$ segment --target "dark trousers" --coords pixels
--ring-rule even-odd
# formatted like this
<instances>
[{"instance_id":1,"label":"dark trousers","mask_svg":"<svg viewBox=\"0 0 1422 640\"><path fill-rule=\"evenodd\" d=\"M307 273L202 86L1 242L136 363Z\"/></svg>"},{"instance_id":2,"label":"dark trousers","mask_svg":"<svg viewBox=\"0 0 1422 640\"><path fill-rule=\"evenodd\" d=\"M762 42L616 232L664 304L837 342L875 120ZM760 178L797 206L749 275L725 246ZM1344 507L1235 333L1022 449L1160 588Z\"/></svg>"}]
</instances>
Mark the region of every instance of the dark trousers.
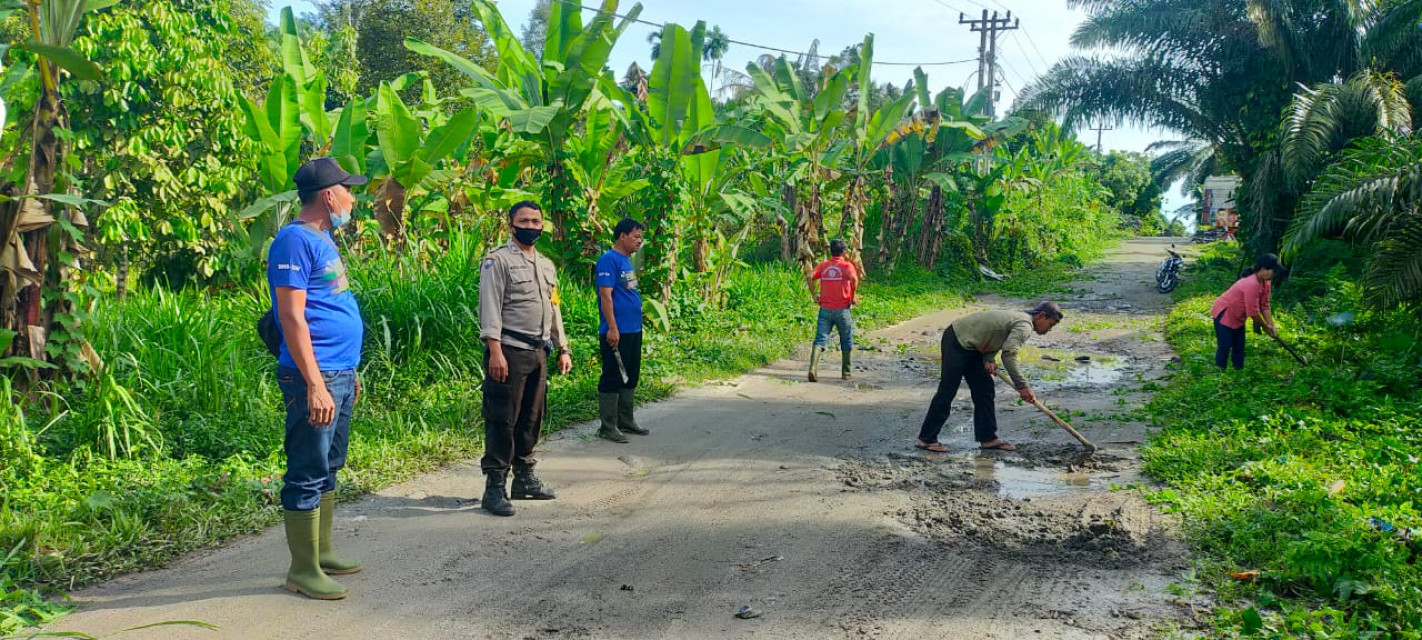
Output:
<instances>
[{"instance_id":1,"label":"dark trousers","mask_svg":"<svg viewBox=\"0 0 1422 640\"><path fill-rule=\"evenodd\" d=\"M1222 311L1214 320L1214 326L1217 345L1215 363L1220 369L1225 369L1227 362L1232 360L1232 364L1237 371L1243 369L1245 356L1246 328L1242 327L1235 329L1223 325L1220 321L1225 312Z\"/></svg>"},{"instance_id":2,"label":"dark trousers","mask_svg":"<svg viewBox=\"0 0 1422 640\"><path fill-rule=\"evenodd\" d=\"M546 404L547 374L547 360L545 351L514 348L506 345L502 349L509 366L508 378L503 382L497 382L487 376L483 382L483 413L485 433L485 454L481 460L481 468L483 472L508 470L511 465L531 465L535 463L534 450L539 438ZM484 362L487 372L490 357L486 346Z\"/></svg>"},{"instance_id":3,"label":"dark trousers","mask_svg":"<svg viewBox=\"0 0 1422 640\"><path fill-rule=\"evenodd\" d=\"M623 383L613 349L606 340L606 334L599 334L601 364L601 373L598 385L598 393L619 393L623 390L636 389L640 377L642 336L641 332L621 333L616 351L621 357L627 376L627 381Z\"/></svg>"},{"instance_id":4,"label":"dark trousers","mask_svg":"<svg viewBox=\"0 0 1422 640\"><path fill-rule=\"evenodd\" d=\"M320 372L337 409L332 423L324 427L315 427L309 421L308 387L299 370L278 366L276 377L284 398L286 413L284 446L287 462L287 467L280 495L283 508L290 511L310 511L317 508L322 494L336 489L337 472L345 465L350 438L350 421L355 399L356 371L352 370Z\"/></svg>"},{"instance_id":5,"label":"dark trousers","mask_svg":"<svg viewBox=\"0 0 1422 640\"><path fill-rule=\"evenodd\" d=\"M985 363L984 354L964 349L959 343L951 325L944 333L941 344L942 370L940 382L920 431L919 440L929 443L937 442L941 430L949 416L952 403L962 381L966 378L974 405L974 424L975 440L979 442L989 442L997 438L997 427L994 403L995 391L992 378L984 368Z\"/></svg>"}]
</instances>

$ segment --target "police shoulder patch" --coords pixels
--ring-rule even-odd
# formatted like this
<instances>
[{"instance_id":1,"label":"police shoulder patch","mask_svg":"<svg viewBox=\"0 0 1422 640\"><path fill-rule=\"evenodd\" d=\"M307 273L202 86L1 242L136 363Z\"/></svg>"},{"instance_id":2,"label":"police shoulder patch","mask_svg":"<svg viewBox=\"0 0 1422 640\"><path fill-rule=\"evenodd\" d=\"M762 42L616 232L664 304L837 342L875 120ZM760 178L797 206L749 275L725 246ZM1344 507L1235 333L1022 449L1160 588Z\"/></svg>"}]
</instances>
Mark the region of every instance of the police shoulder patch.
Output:
<instances>
[{"instance_id":1,"label":"police shoulder patch","mask_svg":"<svg viewBox=\"0 0 1422 640\"><path fill-rule=\"evenodd\" d=\"M482 262L481 269L489 269L493 267L496 261L494 257L485 257Z\"/></svg>"}]
</instances>

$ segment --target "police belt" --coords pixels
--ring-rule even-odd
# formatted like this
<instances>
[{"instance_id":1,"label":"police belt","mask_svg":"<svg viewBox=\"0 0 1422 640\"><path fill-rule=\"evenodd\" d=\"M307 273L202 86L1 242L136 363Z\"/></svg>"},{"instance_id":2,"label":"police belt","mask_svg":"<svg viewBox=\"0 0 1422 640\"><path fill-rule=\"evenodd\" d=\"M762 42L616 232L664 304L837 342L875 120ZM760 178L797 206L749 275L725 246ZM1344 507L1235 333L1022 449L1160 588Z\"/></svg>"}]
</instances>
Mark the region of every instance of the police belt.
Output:
<instances>
[{"instance_id":1,"label":"police belt","mask_svg":"<svg viewBox=\"0 0 1422 640\"><path fill-rule=\"evenodd\" d=\"M510 338L517 342L521 343L532 349L541 349L546 353L552 353L552 343L527 334L511 330L505 328L502 331L502 338Z\"/></svg>"}]
</instances>

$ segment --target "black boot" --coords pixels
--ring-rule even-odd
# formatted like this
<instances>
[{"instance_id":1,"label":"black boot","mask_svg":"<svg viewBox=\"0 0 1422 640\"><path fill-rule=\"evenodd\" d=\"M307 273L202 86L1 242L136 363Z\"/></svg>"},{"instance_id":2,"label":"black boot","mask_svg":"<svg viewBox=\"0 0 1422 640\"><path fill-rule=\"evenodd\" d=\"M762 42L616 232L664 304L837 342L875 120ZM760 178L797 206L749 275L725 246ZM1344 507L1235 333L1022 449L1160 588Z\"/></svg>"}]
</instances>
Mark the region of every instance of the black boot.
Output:
<instances>
[{"instance_id":1,"label":"black boot","mask_svg":"<svg viewBox=\"0 0 1422 640\"><path fill-rule=\"evenodd\" d=\"M515 512L514 506L509 500L505 492L507 470L491 470L486 472L486 487L481 502L481 507L492 514L500 516L513 516Z\"/></svg>"},{"instance_id":2,"label":"black boot","mask_svg":"<svg viewBox=\"0 0 1422 640\"><path fill-rule=\"evenodd\" d=\"M555 499L556 495L552 490L544 486L534 474L532 464L522 464L515 462L514 467L514 475L510 491L512 499L547 500Z\"/></svg>"}]
</instances>

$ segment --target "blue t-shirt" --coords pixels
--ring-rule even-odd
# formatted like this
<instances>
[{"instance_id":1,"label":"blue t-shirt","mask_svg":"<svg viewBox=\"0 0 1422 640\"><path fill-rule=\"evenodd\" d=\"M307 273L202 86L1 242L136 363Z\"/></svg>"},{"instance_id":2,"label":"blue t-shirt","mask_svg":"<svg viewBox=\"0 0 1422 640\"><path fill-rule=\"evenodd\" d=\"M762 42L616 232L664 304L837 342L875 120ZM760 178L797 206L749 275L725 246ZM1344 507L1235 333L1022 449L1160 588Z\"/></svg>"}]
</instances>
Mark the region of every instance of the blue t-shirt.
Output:
<instances>
[{"instance_id":1,"label":"blue t-shirt","mask_svg":"<svg viewBox=\"0 0 1422 640\"><path fill-rule=\"evenodd\" d=\"M302 224L290 224L279 230L269 249L267 273L273 308L277 308L276 291L279 286L305 290L307 296L305 313L317 363L321 371L338 371L356 368L360 364L363 327L357 302L350 290L346 269L335 246L328 233L314 231ZM297 368L283 337L278 361L281 366Z\"/></svg>"},{"instance_id":2,"label":"blue t-shirt","mask_svg":"<svg viewBox=\"0 0 1422 640\"><path fill-rule=\"evenodd\" d=\"M637 289L638 283L634 265L629 257L615 250L608 250L599 260L595 268L595 283L597 287L611 287L612 294L613 311L620 333L636 333L642 331L642 302ZM599 295L599 334L606 334L609 328L601 307L602 303Z\"/></svg>"}]
</instances>

